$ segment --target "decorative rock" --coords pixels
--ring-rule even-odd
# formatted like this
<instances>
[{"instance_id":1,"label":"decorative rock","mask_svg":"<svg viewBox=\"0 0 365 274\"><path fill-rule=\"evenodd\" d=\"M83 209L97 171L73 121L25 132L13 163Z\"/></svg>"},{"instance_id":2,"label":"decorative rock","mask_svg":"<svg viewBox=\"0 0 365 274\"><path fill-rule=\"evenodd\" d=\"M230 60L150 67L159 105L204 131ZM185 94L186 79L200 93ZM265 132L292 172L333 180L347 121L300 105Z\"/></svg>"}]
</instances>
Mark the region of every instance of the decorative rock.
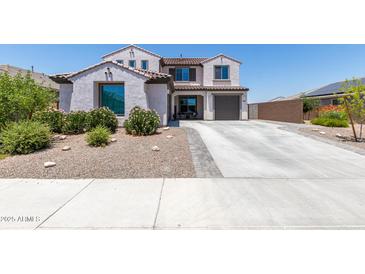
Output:
<instances>
[{"instance_id":1,"label":"decorative rock","mask_svg":"<svg viewBox=\"0 0 365 274\"><path fill-rule=\"evenodd\" d=\"M111 141L112 142L116 142L118 140L115 138L111 138L110 142Z\"/></svg>"},{"instance_id":2,"label":"decorative rock","mask_svg":"<svg viewBox=\"0 0 365 274\"><path fill-rule=\"evenodd\" d=\"M340 133L336 133L336 135L335 136L339 138L342 138L342 135Z\"/></svg>"},{"instance_id":3,"label":"decorative rock","mask_svg":"<svg viewBox=\"0 0 365 274\"><path fill-rule=\"evenodd\" d=\"M62 151L66 151L71 150L71 147L69 146L64 146L62 149Z\"/></svg>"},{"instance_id":4,"label":"decorative rock","mask_svg":"<svg viewBox=\"0 0 365 274\"><path fill-rule=\"evenodd\" d=\"M322 134L320 135L325 135L326 133L322 131L318 133Z\"/></svg>"},{"instance_id":5,"label":"decorative rock","mask_svg":"<svg viewBox=\"0 0 365 274\"><path fill-rule=\"evenodd\" d=\"M44 165L45 168L53 167L57 165L56 164L55 162L45 162Z\"/></svg>"},{"instance_id":6,"label":"decorative rock","mask_svg":"<svg viewBox=\"0 0 365 274\"><path fill-rule=\"evenodd\" d=\"M160 151L160 148L157 146L153 146L152 149L152 151Z\"/></svg>"},{"instance_id":7,"label":"decorative rock","mask_svg":"<svg viewBox=\"0 0 365 274\"><path fill-rule=\"evenodd\" d=\"M174 137L175 136L169 135L167 135L166 138L170 139Z\"/></svg>"},{"instance_id":8,"label":"decorative rock","mask_svg":"<svg viewBox=\"0 0 365 274\"><path fill-rule=\"evenodd\" d=\"M163 130L169 130L171 128L167 127L164 127Z\"/></svg>"},{"instance_id":9,"label":"decorative rock","mask_svg":"<svg viewBox=\"0 0 365 274\"><path fill-rule=\"evenodd\" d=\"M313 128L312 131L319 131L319 129L317 128Z\"/></svg>"},{"instance_id":10,"label":"decorative rock","mask_svg":"<svg viewBox=\"0 0 365 274\"><path fill-rule=\"evenodd\" d=\"M64 140L68 137L66 135L62 135L60 136L59 137L60 140Z\"/></svg>"}]
</instances>

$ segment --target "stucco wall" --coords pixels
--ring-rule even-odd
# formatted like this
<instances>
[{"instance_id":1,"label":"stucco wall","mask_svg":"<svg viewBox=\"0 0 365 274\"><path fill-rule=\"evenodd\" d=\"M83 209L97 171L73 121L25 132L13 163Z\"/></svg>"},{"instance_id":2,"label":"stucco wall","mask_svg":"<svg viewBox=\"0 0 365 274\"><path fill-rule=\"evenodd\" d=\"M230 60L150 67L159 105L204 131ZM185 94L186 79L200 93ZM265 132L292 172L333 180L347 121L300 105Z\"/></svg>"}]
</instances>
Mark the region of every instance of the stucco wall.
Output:
<instances>
[{"instance_id":1,"label":"stucco wall","mask_svg":"<svg viewBox=\"0 0 365 274\"><path fill-rule=\"evenodd\" d=\"M128 61L131 60L136 60L136 66L137 68L141 68L141 61L144 60L148 60L149 62L149 68L147 69L158 72L160 69L160 58L143 51L142 51L137 48L133 48L133 53L131 52L131 48L128 48L124 50L108 56L104 58L103 59L103 60L108 61L113 61L122 60L124 61L124 65L128 65Z\"/></svg>"},{"instance_id":2,"label":"stucco wall","mask_svg":"<svg viewBox=\"0 0 365 274\"><path fill-rule=\"evenodd\" d=\"M149 109L154 109L160 116L161 125L167 125L168 121L168 92L167 85L165 84L146 84L146 90L148 106Z\"/></svg>"},{"instance_id":3,"label":"stucco wall","mask_svg":"<svg viewBox=\"0 0 365 274\"><path fill-rule=\"evenodd\" d=\"M233 61L232 60L225 57L218 57L210 61L203 63L203 71L204 79L203 84L207 86L218 85L224 85L239 86L240 84L240 77L239 75L240 63ZM229 67L229 80L215 80L214 77L214 66L218 66L220 65L228 65Z\"/></svg>"},{"instance_id":4,"label":"stucco wall","mask_svg":"<svg viewBox=\"0 0 365 274\"><path fill-rule=\"evenodd\" d=\"M73 85L71 84L60 84L59 93L59 108L64 111L67 112L71 111L70 110L71 103L73 91Z\"/></svg>"},{"instance_id":5,"label":"stucco wall","mask_svg":"<svg viewBox=\"0 0 365 274\"><path fill-rule=\"evenodd\" d=\"M195 68L196 70L196 81L183 82L177 81L179 82L173 82L177 85L181 84L182 85L195 85L200 84L198 85L203 85L203 67L199 66L178 66L180 67L184 67ZM169 69L172 68L176 68L176 66L165 66L161 68L163 73L169 74Z\"/></svg>"},{"instance_id":6,"label":"stucco wall","mask_svg":"<svg viewBox=\"0 0 365 274\"><path fill-rule=\"evenodd\" d=\"M278 121L296 123L303 123L303 115L302 108L303 110L302 100L282 100L284 101L267 102L255 104L254 109L257 105L257 119Z\"/></svg>"},{"instance_id":7,"label":"stucco wall","mask_svg":"<svg viewBox=\"0 0 365 274\"><path fill-rule=\"evenodd\" d=\"M131 108L137 105L144 108L147 108L147 97L145 93L145 84L146 78L112 64L105 64L98 67L78 75L70 79L73 83L73 88L72 99L70 103L69 111L78 110L83 110L87 111L94 108L99 107L99 95L98 84L101 83L114 83L112 82L124 83L125 89L125 116L128 116ZM112 74L112 78L107 78L105 73L109 67Z\"/></svg>"}]
</instances>

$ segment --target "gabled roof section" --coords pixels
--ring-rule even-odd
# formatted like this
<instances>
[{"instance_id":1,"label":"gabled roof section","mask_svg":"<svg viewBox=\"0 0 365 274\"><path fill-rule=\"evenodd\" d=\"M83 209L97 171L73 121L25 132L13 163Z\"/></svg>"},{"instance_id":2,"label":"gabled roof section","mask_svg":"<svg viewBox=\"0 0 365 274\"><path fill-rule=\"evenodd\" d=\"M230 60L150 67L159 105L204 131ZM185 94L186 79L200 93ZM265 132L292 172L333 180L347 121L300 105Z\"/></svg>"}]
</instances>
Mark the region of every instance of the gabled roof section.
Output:
<instances>
[{"instance_id":1,"label":"gabled roof section","mask_svg":"<svg viewBox=\"0 0 365 274\"><path fill-rule=\"evenodd\" d=\"M222 54L219 54L213 57L209 58L208 58L205 60L201 62L203 64L210 61L220 57L222 57L226 58L230 60L238 63L241 64L242 62L238 60L231 57L225 55L221 53Z\"/></svg>"},{"instance_id":2,"label":"gabled roof section","mask_svg":"<svg viewBox=\"0 0 365 274\"><path fill-rule=\"evenodd\" d=\"M78 75L90 70L98 67L105 64L111 64L127 70L139 75L143 76L147 78L147 80L164 80L169 81L172 77L171 75L163 73L156 72L148 70L139 69L130 67L120 63L113 61L104 61L97 64L93 65L79 71L67 74L61 74L51 75L50 78L59 83L71 83L70 79Z\"/></svg>"},{"instance_id":3,"label":"gabled roof section","mask_svg":"<svg viewBox=\"0 0 365 274\"><path fill-rule=\"evenodd\" d=\"M117 53L128 49L128 48L132 48L132 47L137 49L154 56L160 58L161 58L161 56L145 49L132 44L127 46L112 52L107 54L101 57L104 58Z\"/></svg>"},{"instance_id":4,"label":"gabled roof section","mask_svg":"<svg viewBox=\"0 0 365 274\"><path fill-rule=\"evenodd\" d=\"M199 65L202 66L202 61L209 59L207 58L199 57L185 58L179 57L181 58L162 58L161 61L161 65L164 66L177 66L188 65L195 66Z\"/></svg>"}]
</instances>

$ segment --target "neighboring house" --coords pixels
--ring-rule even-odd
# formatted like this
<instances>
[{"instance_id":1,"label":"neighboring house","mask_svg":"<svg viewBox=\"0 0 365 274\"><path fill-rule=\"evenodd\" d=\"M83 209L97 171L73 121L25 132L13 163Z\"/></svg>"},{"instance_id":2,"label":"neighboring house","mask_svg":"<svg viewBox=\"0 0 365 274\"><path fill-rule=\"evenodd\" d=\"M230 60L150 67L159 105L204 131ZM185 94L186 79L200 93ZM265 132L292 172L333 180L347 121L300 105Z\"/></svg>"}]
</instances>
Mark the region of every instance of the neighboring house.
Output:
<instances>
[{"instance_id":1,"label":"neighboring house","mask_svg":"<svg viewBox=\"0 0 365 274\"><path fill-rule=\"evenodd\" d=\"M346 82L344 81L340 81L338 82L332 83L321 87L304 92L299 93L286 97L277 97L269 101L270 102L278 101L291 100L298 99L302 97L306 97L315 98L320 100L320 104L321 106L328 105L336 105L340 104L340 102L339 98L343 96L343 92L341 90L342 85ZM365 84L365 78L360 78L363 84Z\"/></svg>"},{"instance_id":2,"label":"neighboring house","mask_svg":"<svg viewBox=\"0 0 365 274\"><path fill-rule=\"evenodd\" d=\"M321 106L326 105L337 105L341 104L339 98L343 96L343 92L341 90L342 85L346 82L344 81L340 81L338 82L332 83L324 86L320 88L314 90L310 92L305 95L307 97L316 98L320 100L320 104ZM365 78L360 78L361 82L365 85Z\"/></svg>"},{"instance_id":3,"label":"neighboring house","mask_svg":"<svg viewBox=\"0 0 365 274\"><path fill-rule=\"evenodd\" d=\"M247 105L247 88L240 86L240 79L239 75L241 62L222 54L209 58L165 58L137 46L131 45L103 56L101 62L77 72L60 74L50 76L53 80L60 84L60 108L66 111L87 110L104 106L109 107L117 116L121 124L128 115L130 110L135 106L157 110L161 119L161 124L166 125L170 119L236 120L248 120Z\"/></svg>"},{"instance_id":4,"label":"neighboring house","mask_svg":"<svg viewBox=\"0 0 365 274\"><path fill-rule=\"evenodd\" d=\"M19 73L23 75L30 74L31 78L35 80L35 82L44 87L50 88L56 91L60 90L59 89L59 84L58 84L52 80L51 80L49 76L43 73L36 72L29 70L9 65L0 65L0 73L7 73L11 76L15 76Z\"/></svg>"}]
</instances>

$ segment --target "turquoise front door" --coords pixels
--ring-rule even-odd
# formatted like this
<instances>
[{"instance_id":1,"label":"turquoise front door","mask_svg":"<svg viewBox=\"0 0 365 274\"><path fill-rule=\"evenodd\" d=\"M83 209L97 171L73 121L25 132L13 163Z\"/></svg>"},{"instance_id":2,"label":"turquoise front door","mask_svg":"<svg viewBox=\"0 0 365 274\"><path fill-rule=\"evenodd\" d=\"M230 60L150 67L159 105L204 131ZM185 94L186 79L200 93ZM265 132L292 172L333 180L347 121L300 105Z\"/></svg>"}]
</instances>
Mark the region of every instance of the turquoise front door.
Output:
<instances>
[{"instance_id":1,"label":"turquoise front door","mask_svg":"<svg viewBox=\"0 0 365 274\"><path fill-rule=\"evenodd\" d=\"M124 115L125 113L125 89L123 84L100 84L100 106L104 107L108 107L111 110L117 115Z\"/></svg>"}]
</instances>

